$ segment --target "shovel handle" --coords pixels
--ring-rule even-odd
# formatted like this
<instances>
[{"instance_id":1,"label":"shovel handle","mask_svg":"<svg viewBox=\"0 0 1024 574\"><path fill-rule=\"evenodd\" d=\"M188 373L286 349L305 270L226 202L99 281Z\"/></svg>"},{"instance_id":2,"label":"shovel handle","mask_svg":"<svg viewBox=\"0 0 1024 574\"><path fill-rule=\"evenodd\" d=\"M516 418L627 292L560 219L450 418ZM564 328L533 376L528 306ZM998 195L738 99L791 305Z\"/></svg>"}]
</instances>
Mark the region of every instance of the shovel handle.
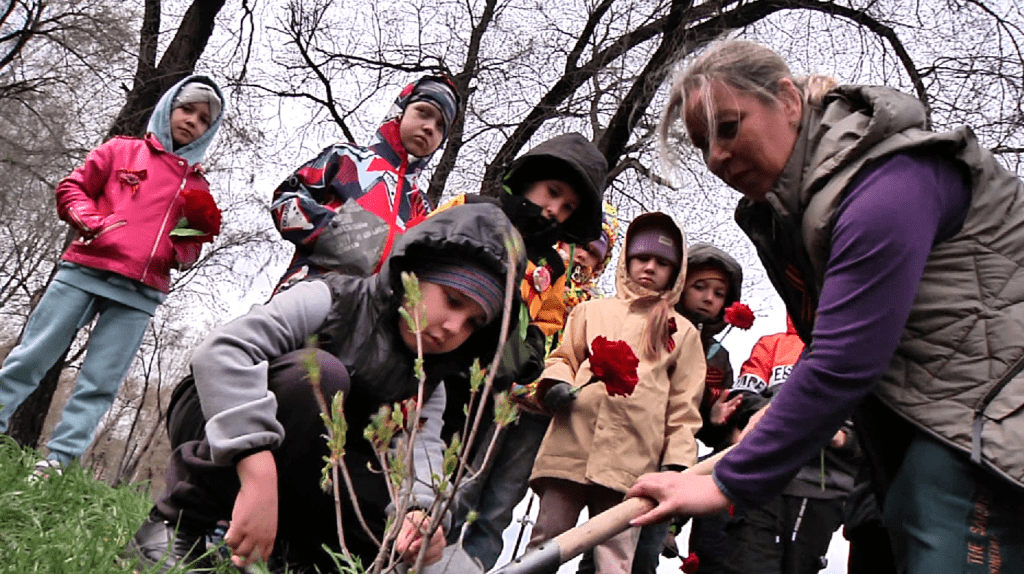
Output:
<instances>
[{"instance_id":1,"label":"shovel handle","mask_svg":"<svg viewBox=\"0 0 1024 574\"><path fill-rule=\"evenodd\" d=\"M649 511L657 505L652 499L636 497L628 499L605 511L595 516L586 522L559 535L555 539L561 551L562 563L567 561L628 528L631 520Z\"/></svg>"},{"instance_id":2,"label":"shovel handle","mask_svg":"<svg viewBox=\"0 0 1024 574\"><path fill-rule=\"evenodd\" d=\"M584 523L563 533L555 538L561 550L563 562L567 561L630 527L630 521L648 512L656 506L656 502L650 499L637 497L627 499ZM710 475L717 461L729 451L726 449L709 457L683 472L695 475Z\"/></svg>"},{"instance_id":3,"label":"shovel handle","mask_svg":"<svg viewBox=\"0 0 1024 574\"><path fill-rule=\"evenodd\" d=\"M492 572L496 574L537 574L545 572L553 572L561 564L605 541L630 527L630 521L650 511L656 504L652 499L636 497L627 499L584 523L561 534L551 540L515 559L510 563ZM710 475L716 463L733 447L730 447L703 460L683 472L696 475Z\"/></svg>"}]
</instances>

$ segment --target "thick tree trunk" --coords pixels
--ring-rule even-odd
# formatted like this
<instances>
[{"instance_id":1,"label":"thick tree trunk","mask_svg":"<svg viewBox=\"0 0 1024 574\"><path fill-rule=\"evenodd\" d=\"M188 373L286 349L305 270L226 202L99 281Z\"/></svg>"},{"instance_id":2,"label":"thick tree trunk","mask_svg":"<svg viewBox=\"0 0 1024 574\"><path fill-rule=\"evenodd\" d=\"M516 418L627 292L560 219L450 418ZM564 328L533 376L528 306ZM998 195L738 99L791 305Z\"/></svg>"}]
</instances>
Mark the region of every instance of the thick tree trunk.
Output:
<instances>
[{"instance_id":1,"label":"thick tree trunk","mask_svg":"<svg viewBox=\"0 0 1024 574\"><path fill-rule=\"evenodd\" d=\"M9 434L22 446L32 448L38 448L44 424L52 403L67 356L69 350L65 350L58 361L47 372L36 389L20 406L13 414L9 422Z\"/></svg>"}]
</instances>

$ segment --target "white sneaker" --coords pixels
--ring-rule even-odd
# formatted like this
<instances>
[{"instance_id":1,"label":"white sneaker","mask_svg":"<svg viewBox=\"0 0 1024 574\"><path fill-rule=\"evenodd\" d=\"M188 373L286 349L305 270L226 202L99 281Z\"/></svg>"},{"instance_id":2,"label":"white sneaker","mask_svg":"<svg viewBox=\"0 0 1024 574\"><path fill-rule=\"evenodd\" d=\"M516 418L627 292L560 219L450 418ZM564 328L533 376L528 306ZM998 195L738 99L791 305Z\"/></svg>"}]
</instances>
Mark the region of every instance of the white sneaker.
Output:
<instances>
[{"instance_id":1,"label":"white sneaker","mask_svg":"<svg viewBox=\"0 0 1024 574\"><path fill-rule=\"evenodd\" d=\"M35 482L41 479L46 479L52 476L60 476L62 473L62 466L58 461L50 459L44 459L39 461L35 464L31 473L27 478L28 483Z\"/></svg>"}]
</instances>

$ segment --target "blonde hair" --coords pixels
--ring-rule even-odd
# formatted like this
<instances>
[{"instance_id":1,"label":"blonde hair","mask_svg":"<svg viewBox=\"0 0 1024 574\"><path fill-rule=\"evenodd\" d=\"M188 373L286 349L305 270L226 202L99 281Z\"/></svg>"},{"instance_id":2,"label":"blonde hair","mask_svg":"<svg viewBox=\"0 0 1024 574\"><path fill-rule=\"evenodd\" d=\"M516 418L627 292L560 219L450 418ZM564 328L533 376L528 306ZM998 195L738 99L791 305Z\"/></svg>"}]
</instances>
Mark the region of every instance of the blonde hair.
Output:
<instances>
[{"instance_id":1,"label":"blonde hair","mask_svg":"<svg viewBox=\"0 0 1024 574\"><path fill-rule=\"evenodd\" d=\"M685 230L680 225L676 224L678 230L680 234L680 243L681 259L676 273L672 275L666 288L656 294L641 296L630 303L631 310L647 314L648 320L642 333L641 350L645 358L652 361L658 358L663 347L667 351L671 350L672 329L669 320L673 305L669 302L669 298L673 293L673 286L680 276L684 278L687 274L688 256L688 249Z\"/></svg>"},{"instance_id":2,"label":"blonde hair","mask_svg":"<svg viewBox=\"0 0 1024 574\"><path fill-rule=\"evenodd\" d=\"M670 288L657 295L649 295L637 299L630 305L633 309L647 314L648 320L642 335L641 349L645 359L653 361L657 359L662 348L669 350L667 341L671 336L668 319L672 307L668 301L668 292L672 289Z\"/></svg>"},{"instance_id":3,"label":"blonde hair","mask_svg":"<svg viewBox=\"0 0 1024 574\"><path fill-rule=\"evenodd\" d=\"M689 98L696 97L703 101L709 133L713 137L716 128L714 102L710 96L713 85L718 82L740 92L755 96L767 105L779 105L780 80L790 79L800 92L805 105L820 106L825 94L839 84L833 78L826 76L808 76L794 79L788 66L780 56L767 47L746 40L725 40L714 43L675 78L657 131L663 157L668 163L678 163L679 154L673 152L685 141L689 141L684 125L679 129Z\"/></svg>"}]
</instances>

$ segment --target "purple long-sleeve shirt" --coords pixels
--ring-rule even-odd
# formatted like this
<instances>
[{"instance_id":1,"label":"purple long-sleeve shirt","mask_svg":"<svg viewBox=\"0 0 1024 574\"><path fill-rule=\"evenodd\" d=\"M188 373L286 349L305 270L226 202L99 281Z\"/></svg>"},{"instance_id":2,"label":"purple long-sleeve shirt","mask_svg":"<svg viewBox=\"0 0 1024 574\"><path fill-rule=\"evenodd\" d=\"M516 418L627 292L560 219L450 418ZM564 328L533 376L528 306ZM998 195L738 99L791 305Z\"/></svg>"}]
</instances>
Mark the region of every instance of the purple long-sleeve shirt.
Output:
<instances>
[{"instance_id":1,"label":"purple long-sleeve shirt","mask_svg":"<svg viewBox=\"0 0 1024 574\"><path fill-rule=\"evenodd\" d=\"M840 206L833 231L831 251L818 306L811 353L801 358L760 423L715 468L714 479L725 495L740 506L761 504L779 494L801 467L831 439L858 402L870 392L890 362L907 321L927 259L934 244L954 235L962 226L972 196L960 168L948 160L919 155L899 154L878 163L857 177Z\"/></svg>"}]
</instances>

